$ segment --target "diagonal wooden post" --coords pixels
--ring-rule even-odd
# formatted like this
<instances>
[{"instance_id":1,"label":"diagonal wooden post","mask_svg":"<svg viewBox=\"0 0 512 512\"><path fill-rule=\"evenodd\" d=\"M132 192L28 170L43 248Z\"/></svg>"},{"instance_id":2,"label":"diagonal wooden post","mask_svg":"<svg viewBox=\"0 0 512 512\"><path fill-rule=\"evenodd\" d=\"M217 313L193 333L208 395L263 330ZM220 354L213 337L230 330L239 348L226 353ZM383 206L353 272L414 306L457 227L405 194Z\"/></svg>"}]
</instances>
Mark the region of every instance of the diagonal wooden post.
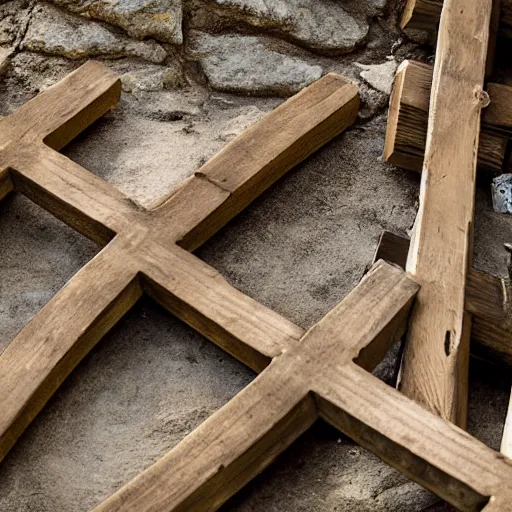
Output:
<instances>
[{"instance_id":1,"label":"diagonal wooden post","mask_svg":"<svg viewBox=\"0 0 512 512\"><path fill-rule=\"evenodd\" d=\"M216 510L231 496L279 455L319 417L327 421L417 482L430 489L462 511L490 510L512 511L512 492L509 485L512 474L512 466L501 456L453 425L428 412L367 372L375 367L391 344L403 334L411 300L419 287L398 269L379 261L355 290L321 321L306 333L299 344L279 357L253 382L161 459L96 508L94 512L197 511Z\"/></svg>"}]
</instances>

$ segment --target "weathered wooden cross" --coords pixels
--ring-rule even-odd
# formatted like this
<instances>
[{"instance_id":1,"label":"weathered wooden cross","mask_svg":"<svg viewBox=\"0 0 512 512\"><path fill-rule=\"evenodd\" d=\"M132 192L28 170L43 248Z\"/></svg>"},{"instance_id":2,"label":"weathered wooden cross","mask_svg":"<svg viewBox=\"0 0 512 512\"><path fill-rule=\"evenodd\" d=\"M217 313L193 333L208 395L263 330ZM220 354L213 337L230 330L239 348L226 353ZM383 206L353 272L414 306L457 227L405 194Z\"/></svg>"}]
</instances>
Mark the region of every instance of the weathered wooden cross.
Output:
<instances>
[{"instance_id":1,"label":"weathered wooden cross","mask_svg":"<svg viewBox=\"0 0 512 512\"><path fill-rule=\"evenodd\" d=\"M101 65L89 63L0 122L0 198L17 189L86 236L106 246L23 329L0 356L0 460L4 456L73 368L144 292L261 375L168 454L99 506L97 510L168 511L214 510L262 470L320 416L406 474L462 510L512 510L512 464L463 431L426 410L369 374L406 328L408 311L419 287L401 270L379 261L358 287L334 310L307 332L233 288L214 270L187 251L197 248L280 176L355 121L359 101L356 87L330 74L277 109L229 145L153 211L145 211L97 177L56 152L118 101L120 89L119 81Z\"/></svg>"}]
</instances>

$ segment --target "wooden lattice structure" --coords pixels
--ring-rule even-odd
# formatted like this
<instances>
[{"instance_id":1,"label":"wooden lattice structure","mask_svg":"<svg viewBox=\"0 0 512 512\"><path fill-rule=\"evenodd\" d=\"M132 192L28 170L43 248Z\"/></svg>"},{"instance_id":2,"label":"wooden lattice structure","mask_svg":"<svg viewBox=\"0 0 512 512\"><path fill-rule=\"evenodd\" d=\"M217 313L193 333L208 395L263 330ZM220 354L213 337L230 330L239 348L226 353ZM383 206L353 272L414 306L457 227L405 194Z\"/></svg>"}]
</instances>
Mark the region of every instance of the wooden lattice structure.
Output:
<instances>
[{"instance_id":1,"label":"wooden lattice structure","mask_svg":"<svg viewBox=\"0 0 512 512\"><path fill-rule=\"evenodd\" d=\"M0 199L15 189L105 248L70 281L15 338L0 357L0 459L4 458L15 442L74 367L144 293L152 297L171 312L261 375L165 456L96 508L100 511L192 511L215 510L269 464L320 417L462 511L512 511L512 462L368 373L381 361L389 347L403 335L419 285L398 268L380 260L348 297L308 332L231 287L220 274L190 253L209 238L282 175L355 121L359 103L357 87L334 75L328 75L281 106L235 140L153 210L147 212L100 179L56 152L117 102L120 92L120 81L102 65L89 63L21 108L18 112L0 121ZM450 0L452 7L445 25L465 20L458 0ZM510 353L498 343L489 348ZM476 152L466 166L476 165ZM468 315L462 303L460 317Z\"/></svg>"}]
</instances>

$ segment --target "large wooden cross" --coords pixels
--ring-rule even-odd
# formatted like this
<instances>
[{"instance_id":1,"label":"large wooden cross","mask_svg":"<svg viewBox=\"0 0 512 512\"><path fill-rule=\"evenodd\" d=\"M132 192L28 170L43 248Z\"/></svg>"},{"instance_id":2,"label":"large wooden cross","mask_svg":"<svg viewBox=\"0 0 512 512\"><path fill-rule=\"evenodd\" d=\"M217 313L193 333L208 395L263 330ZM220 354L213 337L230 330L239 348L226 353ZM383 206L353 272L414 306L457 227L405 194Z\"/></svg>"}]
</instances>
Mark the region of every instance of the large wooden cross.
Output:
<instances>
[{"instance_id":1,"label":"large wooden cross","mask_svg":"<svg viewBox=\"0 0 512 512\"><path fill-rule=\"evenodd\" d=\"M456 427L430 413L368 373L380 361L389 347L405 330L408 310L419 287L397 268L379 261L362 283L342 303L307 333L297 326L231 287L216 271L188 252L198 247L281 175L355 121L359 101L356 87L335 76L327 76L281 106L232 143L179 188L154 211L146 211L96 177L56 151L117 102L121 88L116 77L101 65L89 63L0 122L0 199L14 189L21 192L105 248L68 283L16 337L0 356L0 459L4 458L12 445L79 361L144 293L261 374L257 379L164 457L99 506L97 510L168 511L215 510L278 455L319 417L325 420L461 510L512 511L512 466L503 457Z\"/></svg>"},{"instance_id":2,"label":"large wooden cross","mask_svg":"<svg viewBox=\"0 0 512 512\"><path fill-rule=\"evenodd\" d=\"M0 198L13 189L22 193L86 236L106 247L68 283L15 338L0 357L0 460L74 367L143 294L147 293L174 314L256 371L262 371L274 357L295 344L302 334L301 329L233 288L214 270L189 252L197 248L288 170L355 121L360 100L357 87L334 75L327 76L283 105L238 138L179 187L156 210L146 211L105 182L56 151L118 102L121 88L119 78L100 63L88 63L26 104L12 115L0 121Z\"/></svg>"}]
</instances>

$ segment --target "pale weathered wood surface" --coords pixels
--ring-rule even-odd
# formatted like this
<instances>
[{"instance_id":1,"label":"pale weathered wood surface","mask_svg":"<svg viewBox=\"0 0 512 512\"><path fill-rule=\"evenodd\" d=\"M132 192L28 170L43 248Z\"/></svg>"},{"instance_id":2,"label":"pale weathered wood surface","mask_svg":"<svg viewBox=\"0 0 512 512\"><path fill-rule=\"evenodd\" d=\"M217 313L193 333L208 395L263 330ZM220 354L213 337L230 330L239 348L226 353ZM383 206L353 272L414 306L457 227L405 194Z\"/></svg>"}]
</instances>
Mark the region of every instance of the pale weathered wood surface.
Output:
<instances>
[{"instance_id":1,"label":"pale weathered wood surface","mask_svg":"<svg viewBox=\"0 0 512 512\"><path fill-rule=\"evenodd\" d=\"M406 0L401 22L401 27L406 28L433 31L437 29L440 20L443 4L443 0ZM505 1L501 1L500 12L500 35L506 37L512 37L512 3Z\"/></svg>"},{"instance_id":2,"label":"pale weathered wood surface","mask_svg":"<svg viewBox=\"0 0 512 512\"><path fill-rule=\"evenodd\" d=\"M512 365L512 304L510 298L512 294L512 284L509 279L495 277L471 268L468 275L465 303L466 311L473 316L472 328L471 332L472 340L471 352L476 356L490 360L496 363ZM374 261L382 259L398 265L405 269L410 240L384 231L379 242Z\"/></svg>"},{"instance_id":3,"label":"pale weathered wood surface","mask_svg":"<svg viewBox=\"0 0 512 512\"><path fill-rule=\"evenodd\" d=\"M215 510L241 487L266 467L317 419L318 415L316 404L309 392L324 365L341 366L361 356L361 352L375 344L382 357L388 347L403 334L407 321L407 314L418 287L403 271L379 261L361 283L333 310L322 320L305 334L299 345L283 353L253 382L163 458L137 477L96 509L98 511L168 511ZM368 367L372 367L379 362L377 357Z\"/></svg>"},{"instance_id":4,"label":"pale weathered wood surface","mask_svg":"<svg viewBox=\"0 0 512 512\"><path fill-rule=\"evenodd\" d=\"M418 172L422 171L426 145L430 96L433 73L433 66L414 61L404 61L397 71L391 96L384 153L384 159L395 166ZM483 110L482 127L478 152L478 171L492 175L500 174L506 163L507 146L510 135L510 128L512 121L512 87L489 83L487 88L491 101L490 106Z\"/></svg>"},{"instance_id":5,"label":"pale weathered wood surface","mask_svg":"<svg viewBox=\"0 0 512 512\"><path fill-rule=\"evenodd\" d=\"M117 103L120 92L119 79L100 63L88 63L26 104L18 111L0 122L0 198L13 190L19 191L86 236L106 247L66 285L14 339L0 357L0 461L65 378L88 352L145 292L150 294L165 307L255 370L262 371L272 359L295 345L303 334L302 329L234 289L216 271L176 245L179 241L188 249L195 248L206 240L283 174L355 121L359 102L357 87L334 75L328 75L277 109L268 122L265 118L239 137L209 166L211 177L202 171L187 181L158 210L146 211L114 188L56 151ZM271 160L255 157L261 147L272 148ZM237 176L230 184L221 184L232 174ZM247 159L252 163L242 168L241 163Z\"/></svg>"},{"instance_id":6,"label":"pale weathered wood surface","mask_svg":"<svg viewBox=\"0 0 512 512\"><path fill-rule=\"evenodd\" d=\"M420 204L407 261L406 269L422 286L413 310L403 357L398 388L406 395L443 418L462 426L466 424L468 363L471 320L465 309L465 300L467 276L472 260L472 243L477 154L480 130L480 119L492 0L445 0L440 25L433 79L426 148L420 193Z\"/></svg>"}]
</instances>

